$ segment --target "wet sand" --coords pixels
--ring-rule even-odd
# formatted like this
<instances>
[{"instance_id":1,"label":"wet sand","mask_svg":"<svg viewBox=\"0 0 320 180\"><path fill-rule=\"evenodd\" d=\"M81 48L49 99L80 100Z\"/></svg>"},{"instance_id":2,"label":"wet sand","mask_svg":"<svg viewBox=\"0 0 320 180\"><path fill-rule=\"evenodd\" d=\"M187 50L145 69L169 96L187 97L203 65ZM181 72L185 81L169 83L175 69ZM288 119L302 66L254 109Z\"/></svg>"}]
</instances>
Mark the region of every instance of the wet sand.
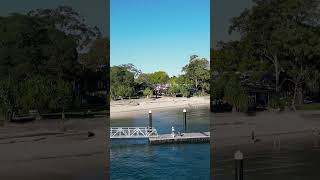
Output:
<instances>
[{"instance_id":1,"label":"wet sand","mask_svg":"<svg viewBox=\"0 0 320 180\"><path fill-rule=\"evenodd\" d=\"M0 179L21 180L30 179L54 180L75 179L79 180L84 179L103 180L107 179L107 171L108 165L106 137L106 118L96 118L92 119L71 119L66 121L62 131L61 125L55 120L45 120L23 124L8 124L4 127L0 127ZM88 131L95 133L93 137L88 137Z\"/></svg>"},{"instance_id":2,"label":"wet sand","mask_svg":"<svg viewBox=\"0 0 320 180\"><path fill-rule=\"evenodd\" d=\"M285 179L316 179L317 175L317 164L320 160L319 154L320 150L316 143L320 144L320 136L316 133L315 129L320 129L320 111L300 111L296 112L284 112L280 113L270 112L265 112L257 113L257 116L253 116L249 117L243 114L234 114L230 113L220 114L212 114L211 121L211 134L215 134L211 139L211 176L217 180L234 179L234 162L233 155L237 150L241 150L244 154L244 169L245 179L272 179L276 180ZM256 142L251 141L251 133L254 129Z\"/></svg>"}]
</instances>

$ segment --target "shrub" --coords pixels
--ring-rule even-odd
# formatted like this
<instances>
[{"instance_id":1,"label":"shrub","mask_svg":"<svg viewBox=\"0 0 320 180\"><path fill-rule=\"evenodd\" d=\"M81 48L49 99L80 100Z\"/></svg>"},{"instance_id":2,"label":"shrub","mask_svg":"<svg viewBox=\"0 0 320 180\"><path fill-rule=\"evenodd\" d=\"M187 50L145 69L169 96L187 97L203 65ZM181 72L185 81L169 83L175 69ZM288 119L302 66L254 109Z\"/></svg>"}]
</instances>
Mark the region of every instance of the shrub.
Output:
<instances>
[{"instance_id":1,"label":"shrub","mask_svg":"<svg viewBox=\"0 0 320 180\"><path fill-rule=\"evenodd\" d=\"M283 110L286 108L284 107L288 107L290 106L291 98L289 97L272 97L270 100L269 105L271 108Z\"/></svg>"},{"instance_id":2,"label":"shrub","mask_svg":"<svg viewBox=\"0 0 320 180\"><path fill-rule=\"evenodd\" d=\"M169 93L173 95L180 92L179 87L176 85L172 85L168 90Z\"/></svg>"},{"instance_id":3,"label":"shrub","mask_svg":"<svg viewBox=\"0 0 320 180\"><path fill-rule=\"evenodd\" d=\"M153 91L148 87L143 91L143 95L146 96L148 97L146 98L148 98L153 95Z\"/></svg>"},{"instance_id":4,"label":"shrub","mask_svg":"<svg viewBox=\"0 0 320 180\"><path fill-rule=\"evenodd\" d=\"M185 86L179 86L179 90L181 94L185 97L186 97L190 94L189 93L186 88Z\"/></svg>"},{"instance_id":5,"label":"shrub","mask_svg":"<svg viewBox=\"0 0 320 180\"><path fill-rule=\"evenodd\" d=\"M243 112L246 111L247 111L249 99L248 96L248 94L245 89L241 86L239 81L236 79L232 79L227 82L224 92L224 100L233 105L234 107L235 108Z\"/></svg>"}]
</instances>

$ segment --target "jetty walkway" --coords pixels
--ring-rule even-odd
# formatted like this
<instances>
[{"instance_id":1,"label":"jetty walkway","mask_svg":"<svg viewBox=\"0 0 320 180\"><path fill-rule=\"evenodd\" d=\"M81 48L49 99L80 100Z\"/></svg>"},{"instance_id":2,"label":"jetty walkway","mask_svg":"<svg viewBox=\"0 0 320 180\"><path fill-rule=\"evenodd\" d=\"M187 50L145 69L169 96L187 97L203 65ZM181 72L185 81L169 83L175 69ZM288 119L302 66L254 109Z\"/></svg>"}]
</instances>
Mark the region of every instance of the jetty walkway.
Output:
<instances>
[{"instance_id":1,"label":"jetty walkway","mask_svg":"<svg viewBox=\"0 0 320 180\"><path fill-rule=\"evenodd\" d=\"M111 127L110 130L110 138L113 139L133 139L148 138L150 144L159 144L182 143L203 143L210 142L210 132L187 132L187 113L186 109L183 109L184 132L186 133L176 133L174 129L174 127L172 127L172 133L159 135L156 129L152 125L152 112L150 109L149 114L149 125L146 127Z\"/></svg>"},{"instance_id":2,"label":"jetty walkway","mask_svg":"<svg viewBox=\"0 0 320 180\"><path fill-rule=\"evenodd\" d=\"M183 133L173 134L175 135L169 134L163 134L159 135L156 129L152 127L111 127L110 130L110 138L113 139L133 139L148 138L150 144L160 144L181 143L193 143L210 142L210 132L199 132Z\"/></svg>"},{"instance_id":3,"label":"jetty walkway","mask_svg":"<svg viewBox=\"0 0 320 180\"><path fill-rule=\"evenodd\" d=\"M156 137L149 137L149 140L150 144L161 144L180 143L203 143L210 142L210 132L195 132L191 133L182 133L181 135L177 134L174 136L171 135L173 134L166 134L160 135Z\"/></svg>"}]
</instances>

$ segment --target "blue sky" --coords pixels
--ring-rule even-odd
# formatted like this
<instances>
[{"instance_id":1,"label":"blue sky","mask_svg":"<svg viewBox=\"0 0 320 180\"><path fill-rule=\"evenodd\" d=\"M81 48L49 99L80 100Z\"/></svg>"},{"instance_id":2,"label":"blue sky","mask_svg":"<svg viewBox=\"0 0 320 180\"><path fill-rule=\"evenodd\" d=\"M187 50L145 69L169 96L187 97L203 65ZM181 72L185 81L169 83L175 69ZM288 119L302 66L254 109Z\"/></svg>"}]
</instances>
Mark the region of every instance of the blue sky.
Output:
<instances>
[{"instance_id":1,"label":"blue sky","mask_svg":"<svg viewBox=\"0 0 320 180\"><path fill-rule=\"evenodd\" d=\"M211 26L211 33L212 47L216 47L217 46L217 42L222 41L226 41L235 40L240 38L240 35L237 33L232 33L231 35L228 33L229 27L231 24L231 19L240 15L246 8L250 8L253 4L252 0L213 0L212 15L213 16Z\"/></svg>"},{"instance_id":2,"label":"blue sky","mask_svg":"<svg viewBox=\"0 0 320 180\"><path fill-rule=\"evenodd\" d=\"M188 63L190 55L196 54L209 60L210 52L210 0L110 0L110 55L111 65L115 65L131 63L144 72L148 73L161 70L165 71L170 75L179 75L183 66Z\"/></svg>"}]
</instances>

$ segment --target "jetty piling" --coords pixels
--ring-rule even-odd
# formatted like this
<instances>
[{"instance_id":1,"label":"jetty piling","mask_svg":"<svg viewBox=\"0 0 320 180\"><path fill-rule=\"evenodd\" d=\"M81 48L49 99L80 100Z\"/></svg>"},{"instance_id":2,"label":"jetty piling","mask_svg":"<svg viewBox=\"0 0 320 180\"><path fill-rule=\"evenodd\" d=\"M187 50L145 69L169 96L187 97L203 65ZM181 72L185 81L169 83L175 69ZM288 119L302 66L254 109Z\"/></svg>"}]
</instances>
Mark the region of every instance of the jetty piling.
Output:
<instances>
[{"instance_id":1,"label":"jetty piling","mask_svg":"<svg viewBox=\"0 0 320 180\"><path fill-rule=\"evenodd\" d=\"M318 149L319 147L319 142L317 138L318 137L314 137L313 147L314 149Z\"/></svg>"},{"instance_id":2,"label":"jetty piling","mask_svg":"<svg viewBox=\"0 0 320 180\"><path fill-rule=\"evenodd\" d=\"M313 139L313 148L318 149L319 147L319 134L320 136L319 131L320 130L316 129L312 131Z\"/></svg>"},{"instance_id":3,"label":"jetty piling","mask_svg":"<svg viewBox=\"0 0 320 180\"><path fill-rule=\"evenodd\" d=\"M149 110L149 128L152 128L152 112L153 111Z\"/></svg>"},{"instance_id":4,"label":"jetty piling","mask_svg":"<svg viewBox=\"0 0 320 180\"><path fill-rule=\"evenodd\" d=\"M238 150L234 155L235 163L235 179L238 180L243 180L243 154L242 152Z\"/></svg>"},{"instance_id":5,"label":"jetty piling","mask_svg":"<svg viewBox=\"0 0 320 180\"><path fill-rule=\"evenodd\" d=\"M186 118L187 120L186 111L187 113L186 109L183 109L183 113L184 125L184 131L186 134L187 130L187 123L186 120L187 122Z\"/></svg>"}]
</instances>

